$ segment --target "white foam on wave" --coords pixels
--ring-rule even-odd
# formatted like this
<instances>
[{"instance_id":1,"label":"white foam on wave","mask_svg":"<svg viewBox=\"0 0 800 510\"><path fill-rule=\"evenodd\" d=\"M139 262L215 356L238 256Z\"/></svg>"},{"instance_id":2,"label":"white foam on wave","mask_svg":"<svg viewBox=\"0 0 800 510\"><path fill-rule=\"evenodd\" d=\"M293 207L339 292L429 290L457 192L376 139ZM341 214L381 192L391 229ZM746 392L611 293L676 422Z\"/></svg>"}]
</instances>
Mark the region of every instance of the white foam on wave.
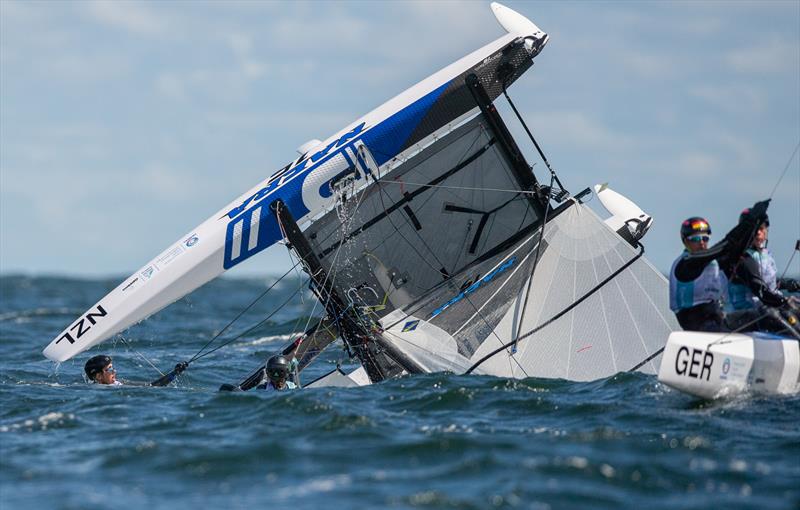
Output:
<instances>
[{"instance_id":1,"label":"white foam on wave","mask_svg":"<svg viewBox=\"0 0 800 510\"><path fill-rule=\"evenodd\" d=\"M37 430L47 430L48 427L52 425L60 425L67 421L74 420L74 415L70 413L50 412L35 419L27 419L21 422L3 426L0 426L0 433L14 431L22 429L27 429L28 431Z\"/></svg>"},{"instance_id":2,"label":"white foam on wave","mask_svg":"<svg viewBox=\"0 0 800 510\"><path fill-rule=\"evenodd\" d=\"M0 314L0 322L4 321L13 320L17 323L21 323L30 322L32 317L36 317L54 315L72 315L81 313L81 310L72 308L62 307L57 308L39 308L15 311Z\"/></svg>"},{"instance_id":3,"label":"white foam on wave","mask_svg":"<svg viewBox=\"0 0 800 510\"><path fill-rule=\"evenodd\" d=\"M340 487L345 487L351 485L352 479L350 475L344 474L327 477L321 477L310 480L304 483L293 486L280 489L277 493L278 498L283 499L288 499L306 496L316 493L330 492Z\"/></svg>"},{"instance_id":4,"label":"white foam on wave","mask_svg":"<svg viewBox=\"0 0 800 510\"><path fill-rule=\"evenodd\" d=\"M241 348L245 347L276 343L279 342L283 343L293 339L299 335L296 333L289 333L291 334L273 335L262 337L252 340L245 341L237 344L237 347Z\"/></svg>"}]
</instances>

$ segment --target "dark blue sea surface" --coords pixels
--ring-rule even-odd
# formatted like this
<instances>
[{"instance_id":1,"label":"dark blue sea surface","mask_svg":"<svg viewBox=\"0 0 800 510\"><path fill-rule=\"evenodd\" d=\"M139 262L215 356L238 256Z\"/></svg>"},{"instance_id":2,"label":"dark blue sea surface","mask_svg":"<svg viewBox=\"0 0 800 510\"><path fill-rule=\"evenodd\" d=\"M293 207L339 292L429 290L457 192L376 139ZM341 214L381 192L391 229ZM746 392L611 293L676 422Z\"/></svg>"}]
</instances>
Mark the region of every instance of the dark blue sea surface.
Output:
<instances>
[{"instance_id":1,"label":"dark blue sea surface","mask_svg":"<svg viewBox=\"0 0 800 510\"><path fill-rule=\"evenodd\" d=\"M98 280L8 276L0 278L0 509L54 508L72 509L243 508L429 508L434 509L545 508L798 508L800 504L800 397L741 396L731 400L705 403L663 387L652 375L622 374L592 382L539 379L511 380L492 377L437 374L410 377L355 389L306 389L290 392L218 393L220 383L237 383L305 326L313 301L308 297L281 310L269 322L198 361L171 387L101 387L84 383L81 368L90 355L112 354L119 378L131 382L153 380L159 375L145 359L164 371L190 357L275 280L217 280L123 334L59 366L43 358L41 351L54 336L119 283L120 279ZM217 346L260 321L302 284L296 278L282 283L210 347ZM354 367L336 344L304 374L307 381L341 364Z\"/></svg>"}]
</instances>

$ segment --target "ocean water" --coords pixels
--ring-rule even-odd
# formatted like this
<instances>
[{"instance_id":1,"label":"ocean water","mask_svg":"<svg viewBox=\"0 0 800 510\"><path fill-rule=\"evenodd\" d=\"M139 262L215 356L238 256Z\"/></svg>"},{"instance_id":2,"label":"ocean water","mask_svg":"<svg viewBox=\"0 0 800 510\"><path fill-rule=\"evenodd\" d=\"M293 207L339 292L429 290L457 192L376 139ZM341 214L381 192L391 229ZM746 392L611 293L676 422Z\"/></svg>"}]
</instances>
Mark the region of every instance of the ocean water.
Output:
<instances>
[{"instance_id":1,"label":"ocean water","mask_svg":"<svg viewBox=\"0 0 800 510\"><path fill-rule=\"evenodd\" d=\"M728 401L702 402L664 387L651 375L623 374L587 383L532 378L524 380L445 374L415 376L355 389L311 389L279 393L218 393L219 384L237 382L285 343L292 330L302 328L311 309L310 297L281 310L269 322L194 363L173 387L98 387L84 383L81 368L90 355L112 354L119 378L131 382L152 380L159 375L147 360L164 371L190 357L272 282L265 280L218 280L126 332L123 340L110 341L59 366L43 358L40 351L59 332L120 281L5 276L0 279L0 509L186 508L416 508L449 509L524 508L800 508L800 397L741 396ZM258 322L298 288L300 280L286 280L211 347ZM343 351L335 346L305 376L306 381L348 361Z\"/></svg>"}]
</instances>

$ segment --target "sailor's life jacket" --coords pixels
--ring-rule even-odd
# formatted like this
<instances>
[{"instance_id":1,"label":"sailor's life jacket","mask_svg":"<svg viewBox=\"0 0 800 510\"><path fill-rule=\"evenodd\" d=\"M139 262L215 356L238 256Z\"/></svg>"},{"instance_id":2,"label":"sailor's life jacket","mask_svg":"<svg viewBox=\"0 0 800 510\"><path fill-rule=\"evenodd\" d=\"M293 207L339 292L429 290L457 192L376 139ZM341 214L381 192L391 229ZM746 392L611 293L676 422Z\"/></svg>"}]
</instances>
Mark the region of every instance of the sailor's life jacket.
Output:
<instances>
[{"instance_id":1,"label":"sailor's life jacket","mask_svg":"<svg viewBox=\"0 0 800 510\"><path fill-rule=\"evenodd\" d=\"M728 288L730 306L735 310L744 310L758 308L761 303L771 306L780 305L776 264L771 254L767 249L759 250L750 248L745 251L742 262L737 267ZM758 293L758 297L753 293L754 288Z\"/></svg>"},{"instance_id":2,"label":"sailor's life jacket","mask_svg":"<svg viewBox=\"0 0 800 510\"><path fill-rule=\"evenodd\" d=\"M262 384L257 387L259 389L263 389L269 391L275 391L292 390L297 388L296 384L291 381L286 380L286 387L282 389L275 387L271 381L267 379L267 382Z\"/></svg>"},{"instance_id":3,"label":"sailor's life jacket","mask_svg":"<svg viewBox=\"0 0 800 510\"><path fill-rule=\"evenodd\" d=\"M720 303L724 296L727 285L727 279L715 259L709 262L698 277L689 281L680 281L676 275L676 268L679 262L688 256L689 252L685 250L673 263L670 272L670 308L674 312L690 308L706 303Z\"/></svg>"}]
</instances>

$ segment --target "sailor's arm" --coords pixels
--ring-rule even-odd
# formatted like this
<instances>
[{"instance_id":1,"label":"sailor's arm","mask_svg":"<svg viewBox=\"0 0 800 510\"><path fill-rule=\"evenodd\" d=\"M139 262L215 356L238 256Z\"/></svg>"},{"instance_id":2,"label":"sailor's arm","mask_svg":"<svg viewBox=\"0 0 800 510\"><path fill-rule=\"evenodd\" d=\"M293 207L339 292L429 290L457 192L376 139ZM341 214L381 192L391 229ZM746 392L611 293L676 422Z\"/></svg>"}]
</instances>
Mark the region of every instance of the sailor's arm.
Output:
<instances>
[{"instance_id":1,"label":"sailor's arm","mask_svg":"<svg viewBox=\"0 0 800 510\"><path fill-rule=\"evenodd\" d=\"M707 265L712 261L716 260L725 274L730 277L742 255L752 241L753 235L765 216L770 200L766 200L755 204L750 210L750 214L729 231L723 239L707 250L700 250L692 253L677 263L675 271L675 275L679 281L686 282L698 278Z\"/></svg>"},{"instance_id":2,"label":"sailor's arm","mask_svg":"<svg viewBox=\"0 0 800 510\"><path fill-rule=\"evenodd\" d=\"M176 364L175 368L171 371L163 376L151 382L149 385L157 387L166 386L175 380L177 376L184 372L188 367L188 362L181 362Z\"/></svg>"},{"instance_id":3,"label":"sailor's arm","mask_svg":"<svg viewBox=\"0 0 800 510\"><path fill-rule=\"evenodd\" d=\"M720 247L721 252L717 260L721 268L729 278L730 278L735 271L743 254L750 246L756 231L762 223L766 217L766 212L770 201L769 199L764 201L758 202L749 209L750 213L743 217L737 225L728 232L723 240L717 245L725 245Z\"/></svg>"},{"instance_id":4,"label":"sailor's arm","mask_svg":"<svg viewBox=\"0 0 800 510\"><path fill-rule=\"evenodd\" d=\"M771 307L781 307L785 305L788 300L778 291L772 291L762 278L759 263L751 257L744 257L736 269L736 277L741 280L762 303Z\"/></svg>"}]
</instances>

